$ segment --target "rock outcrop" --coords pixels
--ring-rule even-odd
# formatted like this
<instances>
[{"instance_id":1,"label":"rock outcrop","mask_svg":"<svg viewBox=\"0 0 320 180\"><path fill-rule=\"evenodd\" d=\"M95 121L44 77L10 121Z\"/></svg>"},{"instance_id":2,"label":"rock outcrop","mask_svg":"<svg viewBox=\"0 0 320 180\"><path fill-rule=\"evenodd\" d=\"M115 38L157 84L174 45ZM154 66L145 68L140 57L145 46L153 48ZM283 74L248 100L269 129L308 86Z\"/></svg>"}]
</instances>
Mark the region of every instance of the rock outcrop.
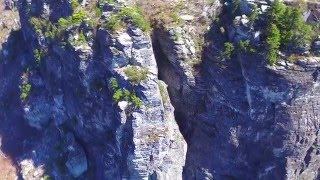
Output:
<instances>
[{"instance_id":1,"label":"rock outcrop","mask_svg":"<svg viewBox=\"0 0 320 180\"><path fill-rule=\"evenodd\" d=\"M317 78L318 57L314 57L297 60L295 64L286 60L281 60L276 68L267 66L261 56L239 53L237 57L227 61L220 61L219 56L219 50L226 40L220 27L213 25L211 31L208 32L208 45L205 49L202 60L202 64L196 68L189 66L190 58L188 49L192 49L188 43L171 38L175 33L158 32L156 36L159 64L160 77L169 85L169 91L175 110L177 119L188 144L188 149L186 165L184 173L184 179L310 179L318 179L319 160L319 145L318 141L319 133L319 110L318 106L319 92ZM186 40L192 36L192 32L185 31L182 39Z\"/></svg>"},{"instance_id":2,"label":"rock outcrop","mask_svg":"<svg viewBox=\"0 0 320 180\"><path fill-rule=\"evenodd\" d=\"M255 29L256 24L249 27L249 18L255 3L263 14L269 6L266 1L244 1L240 3L241 16L234 16L237 21L230 23L222 22L227 18L221 14L221 20L217 20L219 14L224 12L222 8L231 4L215 1L164 1L178 7L175 23L154 27L151 33L133 23L141 20L138 12L131 14L134 9L127 9L135 3L131 0L111 1L94 1L19 0L18 2L6 1L8 7L17 6L19 10L21 29L13 31L3 45L0 55L0 126L1 150L7 159L12 161L17 171L17 175L25 179L116 179L173 180L188 179L319 179L320 159L320 114L319 57L295 56L294 62L282 53L276 66L267 65L262 54L239 50L228 60L220 57L226 41L250 40L260 42L260 31ZM311 46L319 51L318 39Z\"/></svg>"},{"instance_id":3,"label":"rock outcrop","mask_svg":"<svg viewBox=\"0 0 320 180\"><path fill-rule=\"evenodd\" d=\"M1 101L5 101L6 95L11 87L17 93L14 97L19 105L20 110L11 114L6 110L1 112L2 121L9 121L15 116L20 116L15 121L19 123L27 123L30 127L24 131L38 131L40 135L33 137L33 141L25 140L21 143L29 144L27 149L12 155L18 160L24 179L35 179L49 175L54 178L60 179L79 178L110 179L182 179L182 173L185 162L187 146L174 117L174 109L170 102L166 84L158 79L158 69L153 52L151 38L138 28L130 27L112 34L108 30L101 28L95 29L82 25L68 29L65 36L69 36L66 42L64 38L53 40L48 38L48 34L42 33L44 27L39 27L42 23L47 26L54 25L59 17L65 17L70 11L71 6L68 1L41 1L33 2L21 1L20 14L22 28L18 35L25 51L5 57L1 63L1 68L6 68L11 63L18 63L21 68L15 77L7 76L1 76L1 82L6 82L10 78L16 78L17 82L14 87L2 83L2 89L0 95ZM131 68L146 71L146 77L138 83L133 83L126 71ZM115 92L110 85L111 79L117 82L123 96L128 95L120 101L114 100ZM117 10L123 6L102 4L102 8L109 7L103 12L112 14L112 8ZM18 42L12 42L12 47L8 47L9 51L15 50ZM24 60L18 56L26 56Z\"/></svg>"}]
</instances>

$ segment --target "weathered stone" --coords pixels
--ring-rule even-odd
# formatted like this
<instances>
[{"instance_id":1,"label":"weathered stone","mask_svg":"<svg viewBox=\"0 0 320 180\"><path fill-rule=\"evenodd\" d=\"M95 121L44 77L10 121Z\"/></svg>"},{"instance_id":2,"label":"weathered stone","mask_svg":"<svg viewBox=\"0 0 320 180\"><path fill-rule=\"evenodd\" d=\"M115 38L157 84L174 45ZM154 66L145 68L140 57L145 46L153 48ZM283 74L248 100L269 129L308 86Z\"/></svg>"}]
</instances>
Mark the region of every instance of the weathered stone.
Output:
<instances>
[{"instance_id":1,"label":"weathered stone","mask_svg":"<svg viewBox=\"0 0 320 180\"><path fill-rule=\"evenodd\" d=\"M180 18L186 21L190 21L194 20L194 16L192 15L181 15Z\"/></svg>"},{"instance_id":2,"label":"weathered stone","mask_svg":"<svg viewBox=\"0 0 320 180\"><path fill-rule=\"evenodd\" d=\"M318 50L320 50L320 41L315 41L313 44L313 49Z\"/></svg>"},{"instance_id":3,"label":"weathered stone","mask_svg":"<svg viewBox=\"0 0 320 180\"><path fill-rule=\"evenodd\" d=\"M37 180L41 179L41 177L45 174L45 170L42 164L36 168L33 161L29 159L26 159L20 162L21 170L21 174L23 179L33 180Z\"/></svg>"},{"instance_id":4,"label":"weathered stone","mask_svg":"<svg viewBox=\"0 0 320 180\"><path fill-rule=\"evenodd\" d=\"M68 159L66 163L66 166L70 172L75 178L78 177L86 171L87 171L88 165L86 155L84 151L75 141L73 135L69 134L68 138L69 140L70 145L68 147L69 152L68 155Z\"/></svg>"},{"instance_id":5,"label":"weathered stone","mask_svg":"<svg viewBox=\"0 0 320 180\"><path fill-rule=\"evenodd\" d=\"M38 100L40 101L34 101L37 102L30 105L26 105L24 108L25 115L24 116L28 122L29 125L38 129L41 129L48 125L49 122L51 117L52 109L51 105L46 102L42 100Z\"/></svg>"}]
</instances>

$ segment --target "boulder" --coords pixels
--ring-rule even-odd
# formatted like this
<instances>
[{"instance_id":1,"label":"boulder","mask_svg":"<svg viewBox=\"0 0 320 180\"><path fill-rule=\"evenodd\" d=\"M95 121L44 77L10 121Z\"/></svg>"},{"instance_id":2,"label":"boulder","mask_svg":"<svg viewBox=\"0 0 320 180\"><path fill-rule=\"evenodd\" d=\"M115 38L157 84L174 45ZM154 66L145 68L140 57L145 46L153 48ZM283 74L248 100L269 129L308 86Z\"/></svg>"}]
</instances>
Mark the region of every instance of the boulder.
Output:
<instances>
[{"instance_id":1,"label":"boulder","mask_svg":"<svg viewBox=\"0 0 320 180\"><path fill-rule=\"evenodd\" d=\"M313 49L316 50L320 50L320 40L316 41L313 43Z\"/></svg>"},{"instance_id":2,"label":"boulder","mask_svg":"<svg viewBox=\"0 0 320 180\"><path fill-rule=\"evenodd\" d=\"M78 177L86 171L87 171L88 165L86 155L82 147L76 142L75 141L74 137L72 134L68 134L67 137L67 141L68 141L70 145L68 147L69 154L68 155L68 159L66 163L66 166L71 174L76 178Z\"/></svg>"},{"instance_id":3,"label":"boulder","mask_svg":"<svg viewBox=\"0 0 320 180\"><path fill-rule=\"evenodd\" d=\"M24 112L25 112L24 116L30 126L38 129L42 129L47 126L50 121L50 120L52 113L52 106L47 102L41 99L37 100L39 101L33 101L35 102L29 105L28 104L24 106Z\"/></svg>"}]
</instances>

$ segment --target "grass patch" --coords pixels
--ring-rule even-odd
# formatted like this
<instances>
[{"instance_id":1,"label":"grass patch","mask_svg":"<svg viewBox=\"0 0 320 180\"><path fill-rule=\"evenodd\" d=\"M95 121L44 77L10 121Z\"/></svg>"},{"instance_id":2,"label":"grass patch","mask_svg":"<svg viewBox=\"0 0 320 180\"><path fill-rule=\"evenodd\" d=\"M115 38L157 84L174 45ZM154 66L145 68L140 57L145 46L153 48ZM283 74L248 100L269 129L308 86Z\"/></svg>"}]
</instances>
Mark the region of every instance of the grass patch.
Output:
<instances>
[{"instance_id":1,"label":"grass patch","mask_svg":"<svg viewBox=\"0 0 320 180\"><path fill-rule=\"evenodd\" d=\"M133 85L137 85L141 83L141 81L145 80L146 79L148 74L148 70L147 69L136 66L130 66L128 67L124 70L125 74L128 78L128 79Z\"/></svg>"},{"instance_id":2,"label":"grass patch","mask_svg":"<svg viewBox=\"0 0 320 180\"><path fill-rule=\"evenodd\" d=\"M169 99L169 98L166 87L164 86L162 82L158 82L158 84L161 96L163 103L167 103Z\"/></svg>"},{"instance_id":3,"label":"grass patch","mask_svg":"<svg viewBox=\"0 0 320 180\"><path fill-rule=\"evenodd\" d=\"M107 22L104 25L104 27L112 31L113 32L117 31L117 30L125 28L128 25L126 24L130 24L139 28L146 33L151 31L151 27L149 23L144 17L143 13L142 12L138 6L134 6L132 7L126 7L122 9L117 13L109 18Z\"/></svg>"}]
</instances>

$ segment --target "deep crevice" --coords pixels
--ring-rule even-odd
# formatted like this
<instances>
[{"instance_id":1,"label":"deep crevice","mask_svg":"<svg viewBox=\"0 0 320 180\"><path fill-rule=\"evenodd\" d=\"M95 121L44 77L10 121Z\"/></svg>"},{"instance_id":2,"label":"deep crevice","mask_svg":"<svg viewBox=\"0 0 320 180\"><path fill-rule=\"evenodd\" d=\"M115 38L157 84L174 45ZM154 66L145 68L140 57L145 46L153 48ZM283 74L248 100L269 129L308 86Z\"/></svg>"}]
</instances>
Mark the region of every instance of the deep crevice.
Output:
<instances>
[{"instance_id":1,"label":"deep crevice","mask_svg":"<svg viewBox=\"0 0 320 180\"><path fill-rule=\"evenodd\" d=\"M173 79L169 80L170 76L175 76L175 78L179 77L180 76L176 73L174 68L165 54L160 44L157 36L155 32L152 37L152 44L154 53L158 68L158 79L164 81L168 86L168 91L171 103L175 109L174 112L175 119L179 127L179 129L187 143L189 143L190 142L191 134L189 122L183 112L180 112L178 108L176 108L177 103L180 103L178 99L182 98L181 97L177 97L175 92L173 91L179 91L179 89L174 89L174 87L170 87L170 83L167 83ZM181 83L179 82L174 82L179 84Z\"/></svg>"}]
</instances>

